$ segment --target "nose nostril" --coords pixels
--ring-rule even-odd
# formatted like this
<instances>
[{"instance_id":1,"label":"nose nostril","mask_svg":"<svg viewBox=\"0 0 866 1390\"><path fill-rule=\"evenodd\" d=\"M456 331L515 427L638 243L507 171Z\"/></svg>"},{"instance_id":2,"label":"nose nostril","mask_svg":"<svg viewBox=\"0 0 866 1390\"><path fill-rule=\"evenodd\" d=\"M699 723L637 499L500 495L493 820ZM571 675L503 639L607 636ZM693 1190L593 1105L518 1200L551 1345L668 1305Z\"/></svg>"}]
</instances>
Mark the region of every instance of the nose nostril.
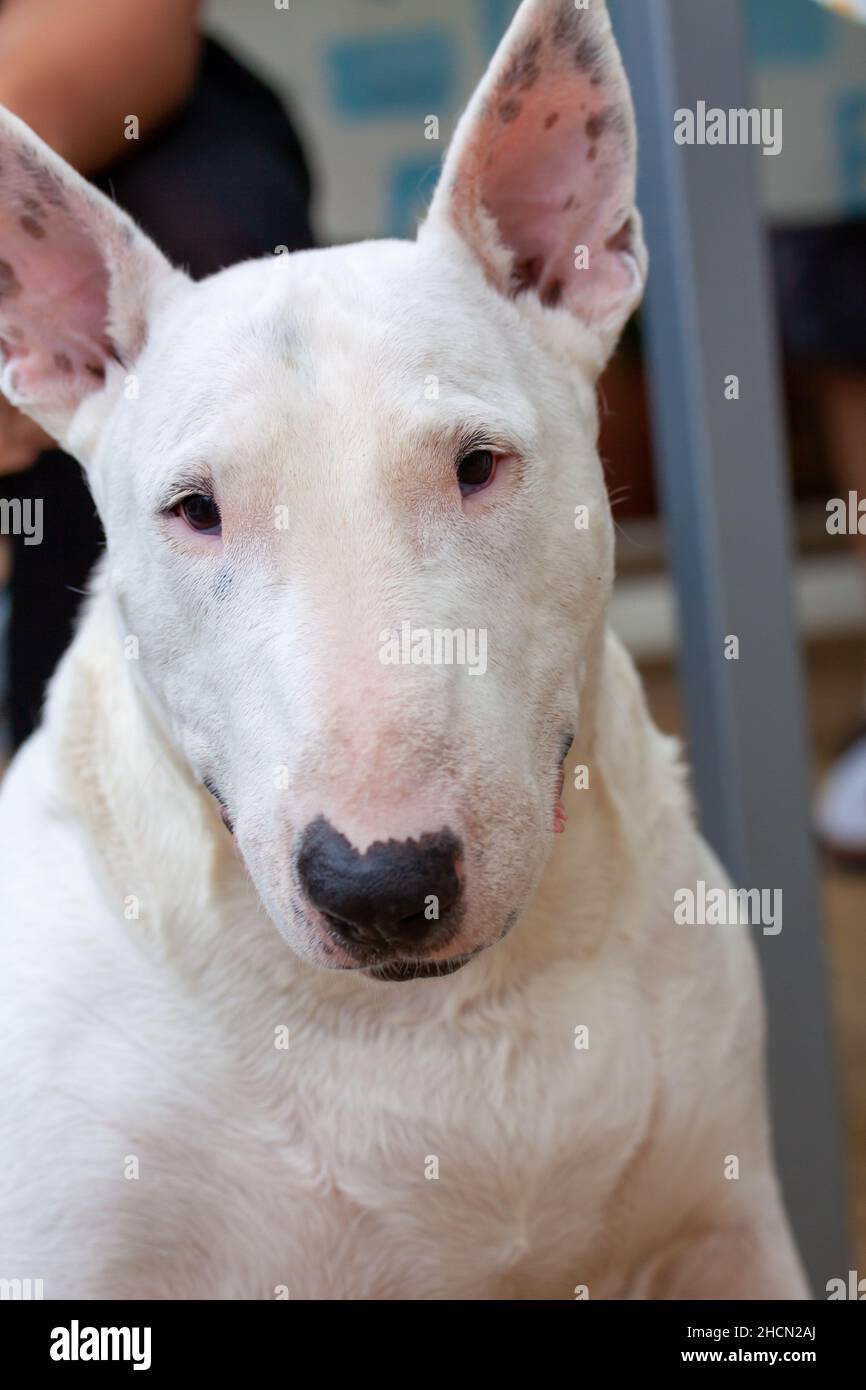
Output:
<instances>
[{"instance_id":1,"label":"nose nostril","mask_svg":"<svg viewBox=\"0 0 866 1390\"><path fill-rule=\"evenodd\" d=\"M384 939L380 933L324 911L322 914L334 934L351 944L377 946L381 946Z\"/></svg>"},{"instance_id":2,"label":"nose nostril","mask_svg":"<svg viewBox=\"0 0 866 1390\"><path fill-rule=\"evenodd\" d=\"M462 851L459 839L447 828L415 840L376 842L362 855L321 816L307 826L300 842L297 865L298 876L308 901L323 914L332 932L349 945L369 946L419 945L437 932L459 898L461 887L457 870Z\"/></svg>"},{"instance_id":3,"label":"nose nostril","mask_svg":"<svg viewBox=\"0 0 866 1390\"><path fill-rule=\"evenodd\" d=\"M424 912L417 912L392 923L382 922L381 926L373 922L363 925L323 912L325 918L332 932L349 944L381 948L387 946L419 942L431 934L430 930L433 923L425 918Z\"/></svg>"},{"instance_id":4,"label":"nose nostril","mask_svg":"<svg viewBox=\"0 0 866 1390\"><path fill-rule=\"evenodd\" d=\"M400 919L397 925L397 936L400 941L410 942L414 939L421 939L431 934L431 928L438 923L440 924L447 915L449 909L441 910L436 918L429 918L424 911L418 911Z\"/></svg>"}]
</instances>

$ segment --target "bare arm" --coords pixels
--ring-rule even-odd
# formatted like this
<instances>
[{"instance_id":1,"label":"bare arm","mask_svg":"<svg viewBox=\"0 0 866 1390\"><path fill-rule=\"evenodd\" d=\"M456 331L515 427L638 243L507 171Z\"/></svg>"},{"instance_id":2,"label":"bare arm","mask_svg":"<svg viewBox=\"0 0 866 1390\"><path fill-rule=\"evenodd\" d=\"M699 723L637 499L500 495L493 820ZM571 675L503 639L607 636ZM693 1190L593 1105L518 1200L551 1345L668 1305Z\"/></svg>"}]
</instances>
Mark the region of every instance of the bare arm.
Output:
<instances>
[{"instance_id":1,"label":"bare arm","mask_svg":"<svg viewBox=\"0 0 866 1390\"><path fill-rule=\"evenodd\" d=\"M124 117L137 115L143 140L184 101L193 81L198 49L198 0L6 0L0 11L0 101L32 126L37 133L83 173L91 173L136 146L124 137Z\"/></svg>"},{"instance_id":2,"label":"bare arm","mask_svg":"<svg viewBox=\"0 0 866 1390\"><path fill-rule=\"evenodd\" d=\"M138 117L140 138L144 139L184 101L192 85L197 60L199 0L5 0L0 11L0 102L16 113L72 164L89 175L137 146L125 138L124 118L132 114ZM46 434L0 396L0 474L26 467L51 442Z\"/></svg>"}]
</instances>

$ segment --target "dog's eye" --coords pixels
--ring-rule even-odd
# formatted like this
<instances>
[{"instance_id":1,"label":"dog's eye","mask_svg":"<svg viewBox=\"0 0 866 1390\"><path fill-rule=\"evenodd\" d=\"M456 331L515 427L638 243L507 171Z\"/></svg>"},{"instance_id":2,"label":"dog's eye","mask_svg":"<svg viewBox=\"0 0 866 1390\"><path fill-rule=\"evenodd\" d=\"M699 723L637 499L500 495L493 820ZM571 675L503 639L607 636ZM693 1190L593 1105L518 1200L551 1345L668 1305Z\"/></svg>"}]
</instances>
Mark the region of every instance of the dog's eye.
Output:
<instances>
[{"instance_id":1,"label":"dog's eye","mask_svg":"<svg viewBox=\"0 0 866 1390\"><path fill-rule=\"evenodd\" d=\"M496 457L490 449L476 449L462 457L458 462L457 475L461 493L466 496L481 490L491 483L496 471Z\"/></svg>"},{"instance_id":2,"label":"dog's eye","mask_svg":"<svg viewBox=\"0 0 866 1390\"><path fill-rule=\"evenodd\" d=\"M221 516L219 508L214 498L206 494L196 493L183 498L178 504L175 511L193 530L203 533L218 534L221 530Z\"/></svg>"}]
</instances>

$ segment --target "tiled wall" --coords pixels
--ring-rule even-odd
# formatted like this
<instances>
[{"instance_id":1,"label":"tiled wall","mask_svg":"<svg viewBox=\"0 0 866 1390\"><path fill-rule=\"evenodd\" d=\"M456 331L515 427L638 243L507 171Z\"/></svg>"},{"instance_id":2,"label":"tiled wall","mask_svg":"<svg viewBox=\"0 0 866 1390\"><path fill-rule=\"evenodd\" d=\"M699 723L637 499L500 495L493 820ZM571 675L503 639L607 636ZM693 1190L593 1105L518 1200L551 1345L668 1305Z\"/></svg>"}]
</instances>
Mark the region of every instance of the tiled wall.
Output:
<instances>
[{"instance_id":1,"label":"tiled wall","mask_svg":"<svg viewBox=\"0 0 866 1390\"><path fill-rule=\"evenodd\" d=\"M274 0L209 0L209 26L226 37L290 96L315 158L320 177L319 230L325 240L410 233L434 186L439 160L455 120L496 41L516 7L516 0L288 0L288 8L278 8ZM797 221L831 218L866 209L866 27L840 17L813 0L744 0L756 69L755 102L784 109L784 147L780 157L760 159L768 209L776 220ZM425 137L426 116L440 119L439 140ZM651 0L610 0L615 21L617 8ZM836 0L839 6L864 6L864 0ZM731 6L741 0L716 0Z\"/></svg>"},{"instance_id":2,"label":"tiled wall","mask_svg":"<svg viewBox=\"0 0 866 1390\"><path fill-rule=\"evenodd\" d=\"M811 0L746 0L749 42L756 66L755 91L758 104L784 109L784 149L777 159L761 159L767 205L777 219L798 221L866 213L866 24L842 17L829 8L857 10L866 22L866 0L827 0L827 9Z\"/></svg>"}]
</instances>

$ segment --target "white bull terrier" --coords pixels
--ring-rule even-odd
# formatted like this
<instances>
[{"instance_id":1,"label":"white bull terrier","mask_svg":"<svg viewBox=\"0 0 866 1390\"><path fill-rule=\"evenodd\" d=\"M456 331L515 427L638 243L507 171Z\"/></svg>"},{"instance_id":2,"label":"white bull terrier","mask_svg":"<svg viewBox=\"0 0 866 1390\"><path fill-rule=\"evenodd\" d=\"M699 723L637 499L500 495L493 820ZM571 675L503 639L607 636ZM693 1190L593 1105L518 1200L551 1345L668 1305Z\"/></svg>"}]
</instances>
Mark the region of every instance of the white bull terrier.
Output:
<instances>
[{"instance_id":1,"label":"white bull terrier","mask_svg":"<svg viewBox=\"0 0 866 1390\"><path fill-rule=\"evenodd\" d=\"M630 95L603 3L526 0L461 121L417 242L383 241L245 262L197 284L170 266L136 226L7 113L0 138L2 391L82 460L107 534L107 552L76 637L51 686L44 725L12 764L0 800L0 1276L42 1278L46 1298L498 1299L804 1297L807 1289L778 1191L767 1124L761 998L749 927L677 923L675 893L728 881L696 831L675 744L652 726L632 663L605 627L613 564L612 528L597 448L596 380L643 288L647 261L635 199L635 137Z\"/></svg>"}]
</instances>

